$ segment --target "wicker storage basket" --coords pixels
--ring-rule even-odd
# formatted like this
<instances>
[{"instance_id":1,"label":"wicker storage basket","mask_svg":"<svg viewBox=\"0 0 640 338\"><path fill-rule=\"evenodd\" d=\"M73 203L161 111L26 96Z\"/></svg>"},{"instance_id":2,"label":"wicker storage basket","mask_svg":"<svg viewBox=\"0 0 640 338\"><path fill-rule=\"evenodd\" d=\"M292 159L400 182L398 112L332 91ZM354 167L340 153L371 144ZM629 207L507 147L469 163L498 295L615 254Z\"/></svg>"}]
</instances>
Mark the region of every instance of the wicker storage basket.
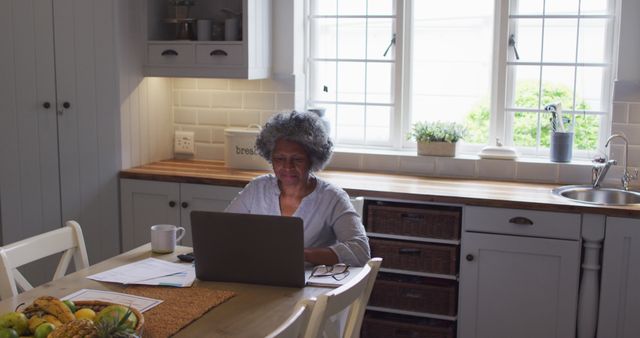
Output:
<instances>
[{"instance_id":1,"label":"wicker storage basket","mask_svg":"<svg viewBox=\"0 0 640 338\"><path fill-rule=\"evenodd\" d=\"M78 310L84 308L89 308L93 310L97 315L100 311L108 306L113 305L120 305L129 308L132 313L136 316L137 320L137 324L135 330L137 334L142 335L142 331L144 323L144 318L142 314L136 309L122 304L118 304L96 300L88 301L79 300L74 302Z\"/></svg>"},{"instance_id":2,"label":"wicker storage basket","mask_svg":"<svg viewBox=\"0 0 640 338\"><path fill-rule=\"evenodd\" d=\"M375 283L369 301L369 305L411 311L452 316L455 316L457 312L457 283L452 280L439 279L391 274L385 273L380 273Z\"/></svg>"},{"instance_id":3,"label":"wicker storage basket","mask_svg":"<svg viewBox=\"0 0 640 338\"><path fill-rule=\"evenodd\" d=\"M461 209L457 207L423 206L417 207L412 207L404 205L379 205L369 204L367 211L367 231L371 232L423 237L456 240L460 238L461 215Z\"/></svg>"},{"instance_id":4,"label":"wicker storage basket","mask_svg":"<svg viewBox=\"0 0 640 338\"><path fill-rule=\"evenodd\" d=\"M455 336L455 326L454 322L425 318L414 317L385 313L374 312L368 311L365 315L361 329L362 337L373 338L454 338Z\"/></svg>"},{"instance_id":5,"label":"wicker storage basket","mask_svg":"<svg viewBox=\"0 0 640 338\"><path fill-rule=\"evenodd\" d=\"M383 257L382 267L389 268L416 271L433 273L451 275L457 274L458 247L453 245L439 244L434 244L400 241L376 239L370 237L370 247L372 257Z\"/></svg>"}]
</instances>

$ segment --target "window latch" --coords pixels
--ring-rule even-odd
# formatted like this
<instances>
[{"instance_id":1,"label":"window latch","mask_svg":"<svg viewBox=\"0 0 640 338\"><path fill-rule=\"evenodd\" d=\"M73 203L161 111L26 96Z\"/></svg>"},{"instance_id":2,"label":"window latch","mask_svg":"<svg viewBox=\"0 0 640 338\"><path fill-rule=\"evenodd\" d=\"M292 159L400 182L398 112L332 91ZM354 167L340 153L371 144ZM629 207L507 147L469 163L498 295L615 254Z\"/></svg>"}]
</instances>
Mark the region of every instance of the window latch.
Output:
<instances>
[{"instance_id":1,"label":"window latch","mask_svg":"<svg viewBox=\"0 0 640 338\"><path fill-rule=\"evenodd\" d=\"M389 45L386 49L383 55L384 57L385 55L386 58L387 54L392 46L393 45L396 43L396 34L394 33L391 40Z\"/></svg>"},{"instance_id":2,"label":"window latch","mask_svg":"<svg viewBox=\"0 0 640 338\"><path fill-rule=\"evenodd\" d=\"M520 60L519 55L516 47L516 43L514 34L511 34L509 38L508 45L508 46L513 47L514 52L516 60Z\"/></svg>"}]
</instances>

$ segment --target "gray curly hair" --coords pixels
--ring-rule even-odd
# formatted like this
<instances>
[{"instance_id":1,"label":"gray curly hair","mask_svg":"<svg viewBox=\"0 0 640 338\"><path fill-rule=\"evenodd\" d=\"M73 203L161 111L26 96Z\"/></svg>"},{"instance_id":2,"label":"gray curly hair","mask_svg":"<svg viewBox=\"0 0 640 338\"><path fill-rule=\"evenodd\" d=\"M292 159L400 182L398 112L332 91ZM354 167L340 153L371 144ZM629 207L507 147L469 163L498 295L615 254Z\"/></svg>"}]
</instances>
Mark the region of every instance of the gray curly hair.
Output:
<instances>
[{"instance_id":1,"label":"gray curly hair","mask_svg":"<svg viewBox=\"0 0 640 338\"><path fill-rule=\"evenodd\" d=\"M317 114L312 112L301 112L293 111L287 112L279 113L271 117L262 129L256 140L256 147L258 154L271 163L271 158L276 142L280 139L284 139L298 143L303 146L309 157L311 162L310 171L315 172L324 168L329 161L332 154L333 142L330 140L328 130Z\"/></svg>"}]
</instances>

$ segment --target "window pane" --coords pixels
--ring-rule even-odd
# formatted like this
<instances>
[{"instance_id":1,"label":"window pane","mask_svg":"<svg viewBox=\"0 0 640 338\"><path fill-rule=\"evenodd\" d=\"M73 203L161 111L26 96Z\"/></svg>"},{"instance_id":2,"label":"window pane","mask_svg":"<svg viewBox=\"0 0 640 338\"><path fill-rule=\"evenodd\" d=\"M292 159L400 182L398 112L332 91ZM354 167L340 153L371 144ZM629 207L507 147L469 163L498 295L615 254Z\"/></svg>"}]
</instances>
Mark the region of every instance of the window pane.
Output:
<instances>
[{"instance_id":1,"label":"window pane","mask_svg":"<svg viewBox=\"0 0 640 338\"><path fill-rule=\"evenodd\" d=\"M367 68L367 92L366 103L392 103L393 101L392 97L393 83L392 77L394 64L389 63L368 63Z\"/></svg>"},{"instance_id":2,"label":"window pane","mask_svg":"<svg viewBox=\"0 0 640 338\"><path fill-rule=\"evenodd\" d=\"M346 102L358 102L362 103L365 102L365 62L338 62L337 78L338 90L337 97L337 101Z\"/></svg>"},{"instance_id":3,"label":"window pane","mask_svg":"<svg viewBox=\"0 0 640 338\"><path fill-rule=\"evenodd\" d=\"M543 12L543 6L544 2L541 0L510 0L510 13L513 15L541 15Z\"/></svg>"},{"instance_id":4,"label":"window pane","mask_svg":"<svg viewBox=\"0 0 640 338\"><path fill-rule=\"evenodd\" d=\"M336 62L318 61L310 63L310 76L313 80L310 83L310 88L309 92L311 101L334 101L336 98Z\"/></svg>"},{"instance_id":5,"label":"window pane","mask_svg":"<svg viewBox=\"0 0 640 338\"><path fill-rule=\"evenodd\" d=\"M367 106L366 117L367 143L388 143L390 140L390 130L392 123L391 122L392 111L390 107L376 106Z\"/></svg>"},{"instance_id":6,"label":"window pane","mask_svg":"<svg viewBox=\"0 0 640 338\"><path fill-rule=\"evenodd\" d=\"M602 121L602 117L593 115L583 115L579 114L575 116L574 135L574 147L580 150L594 150L598 149L599 132Z\"/></svg>"},{"instance_id":7,"label":"window pane","mask_svg":"<svg viewBox=\"0 0 640 338\"><path fill-rule=\"evenodd\" d=\"M506 103L508 108L523 108L540 109L539 100L540 84L539 80L540 76L540 66L511 66L508 68L509 78L513 78L513 92L511 101Z\"/></svg>"},{"instance_id":8,"label":"window pane","mask_svg":"<svg viewBox=\"0 0 640 338\"><path fill-rule=\"evenodd\" d=\"M545 11L545 15L574 15L578 14L579 0L544 0L545 6L546 6Z\"/></svg>"},{"instance_id":9,"label":"window pane","mask_svg":"<svg viewBox=\"0 0 640 338\"><path fill-rule=\"evenodd\" d=\"M314 37L311 45L312 51L312 55L317 58L336 58L336 19L331 18L331 19L322 18L320 19L312 19L311 24L311 33Z\"/></svg>"},{"instance_id":10,"label":"window pane","mask_svg":"<svg viewBox=\"0 0 640 338\"><path fill-rule=\"evenodd\" d=\"M606 37L607 31L607 19L581 19L580 24L578 62L582 63L597 62L606 62L609 58L609 50L607 47L607 41Z\"/></svg>"},{"instance_id":11,"label":"window pane","mask_svg":"<svg viewBox=\"0 0 640 338\"><path fill-rule=\"evenodd\" d=\"M493 0L457 0L444 2L414 1L414 18L411 66L412 83L411 102L411 124L424 120L434 121L443 120L462 122L478 105L489 97L491 85L491 58L493 54Z\"/></svg>"},{"instance_id":12,"label":"window pane","mask_svg":"<svg viewBox=\"0 0 640 338\"><path fill-rule=\"evenodd\" d=\"M338 11L339 15L366 15L367 9L367 0L338 0Z\"/></svg>"},{"instance_id":13,"label":"window pane","mask_svg":"<svg viewBox=\"0 0 640 338\"><path fill-rule=\"evenodd\" d=\"M563 110L573 110L573 104L574 78L575 72L573 67L545 66L542 70L542 102L541 108L551 103L562 102Z\"/></svg>"},{"instance_id":14,"label":"window pane","mask_svg":"<svg viewBox=\"0 0 640 338\"><path fill-rule=\"evenodd\" d=\"M395 0L369 0L367 7L368 15L386 15L395 14Z\"/></svg>"},{"instance_id":15,"label":"window pane","mask_svg":"<svg viewBox=\"0 0 640 338\"><path fill-rule=\"evenodd\" d=\"M577 19L546 19L545 24L543 48L543 62L575 62L577 34Z\"/></svg>"},{"instance_id":16,"label":"window pane","mask_svg":"<svg viewBox=\"0 0 640 338\"><path fill-rule=\"evenodd\" d=\"M309 11L315 15L336 15L336 11L337 5L336 0L311 0L310 5L312 11Z\"/></svg>"},{"instance_id":17,"label":"window pane","mask_svg":"<svg viewBox=\"0 0 640 338\"><path fill-rule=\"evenodd\" d=\"M366 51L366 19L352 19L338 18L338 58L345 59L364 59Z\"/></svg>"},{"instance_id":18,"label":"window pane","mask_svg":"<svg viewBox=\"0 0 640 338\"><path fill-rule=\"evenodd\" d=\"M337 122L336 115L336 105L332 104L323 104L319 105L316 105L325 108L325 118L329 121L330 127L330 137L335 140L336 138L336 120Z\"/></svg>"},{"instance_id":19,"label":"window pane","mask_svg":"<svg viewBox=\"0 0 640 338\"><path fill-rule=\"evenodd\" d=\"M580 6L581 8L581 14L609 14L610 12L608 7L610 0L581 0Z\"/></svg>"},{"instance_id":20,"label":"window pane","mask_svg":"<svg viewBox=\"0 0 640 338\"><path fill-rule=\"evenodd\" d=\"M514 51L511 47L508 52L509 61L530 62L541 62L542 34L542 19L513 19L510 26L513 30L509 33L514 35L515 43L520 59L516 60Z\"/></svg>"},{"instance_id":21,"label":"window pane","mask_svg":"<svg viewBox=\"0 0 640 338\"><path fill-rule=\"evenodd\" d=\"M361 105L338 105L336 111L337 115L336 128L336 133L337 141L341 143L354 144L362 144L364 141L365 111L365 107Z\"/></svg>"},{"instance_id":22,"label":"window pane","mask_svg":"<svg viewBox=\"0 0 640 338\"><path fill-rule=\"evenodd\" d=\"M388 47L389 47L394 34L394 30L395 20L391 19L368 19L368 30L367 57L368 59L377 60L391 60L395 59L395 45L390 47L386 56L384 54Z\"/></svg>"},{"instance_id":23,"label":"window pane","mask_svg":"<svg viewBox=\"0 0 640 338\"><path fill-rule=\"evenodd\" d=\"M606 111L607 107L604 106L603 98L606 94L603 89L604 72L601 67L578 67L577 71L576 88L576 110L585 110Z\"/></svg>"},{"instance_id":24,"label":"window pane","mask_svg":"<svg viewBox=\"0 0 640 338\"><path fill-rule=\"evenodd\" d=\"M515 112L513 115L513 141L516 146L527 147L538 147L538 140L543 141L544 137L541 134L539 128L546 119L547 130L546 132L548 140L548 126L549 126L547 114L524 112ZM548 141L547 142L548 147Z\"/></svg>"}]
</instances>

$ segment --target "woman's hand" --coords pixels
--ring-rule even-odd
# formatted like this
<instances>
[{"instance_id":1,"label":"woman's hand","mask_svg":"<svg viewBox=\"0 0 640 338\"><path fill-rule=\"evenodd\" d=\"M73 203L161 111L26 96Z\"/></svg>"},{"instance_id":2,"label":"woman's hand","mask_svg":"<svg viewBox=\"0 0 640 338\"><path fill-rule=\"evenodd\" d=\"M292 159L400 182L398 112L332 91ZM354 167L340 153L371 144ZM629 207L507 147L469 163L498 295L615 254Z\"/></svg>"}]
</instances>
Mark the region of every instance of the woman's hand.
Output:
<instances>
[{"instance_id":1,"label":"woman's hand","mask_svg":"<svg viewBox=\"0 0 640 338\"><path fill-rule=\"evenodd\" d=\"M304 257L306 261L314 265L333 265L339 263L338 257L331 249L327 248L309 248L304 250Z\"/></svg>"}]
</instances>

